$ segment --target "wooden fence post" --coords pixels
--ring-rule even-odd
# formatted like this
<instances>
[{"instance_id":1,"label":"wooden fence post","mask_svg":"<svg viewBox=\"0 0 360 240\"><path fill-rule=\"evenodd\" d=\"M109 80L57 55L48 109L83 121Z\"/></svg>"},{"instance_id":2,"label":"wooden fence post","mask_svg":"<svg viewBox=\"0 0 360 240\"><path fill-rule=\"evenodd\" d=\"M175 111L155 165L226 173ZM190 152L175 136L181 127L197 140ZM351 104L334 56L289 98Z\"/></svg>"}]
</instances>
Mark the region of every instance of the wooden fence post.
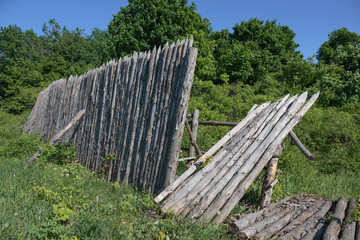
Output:
<instances>
[{"instance_id":1,"label":"wooden fence post","mask_svg":"<svg viewBox=\"0 0 360 240\"><path fill-rule=\"evenodd\" d=\"M282 147L280 145L278 149L279 150L277 150L268 164L265 177L263 183L260 205L262 209L270 205L271 201L272 191L273 193L273 188L277 181L276 176L276 172L277 168L278 160L282 151Z\"/></svg>"},{"instance_id":2,"label":"wooden fence post","mask_svg":"<svg viewBox=\"0 0 360 240\"><path fill-rule=\"evenodd\" d=\"M195 142L197 140L197 136L199 121L199 111L198 109L194 109L192 116L191 127L191 131ZM189 157L194 157L196 156L195 152L195 148L190 141L189 146Z\"/></svg>"}]
</instances>

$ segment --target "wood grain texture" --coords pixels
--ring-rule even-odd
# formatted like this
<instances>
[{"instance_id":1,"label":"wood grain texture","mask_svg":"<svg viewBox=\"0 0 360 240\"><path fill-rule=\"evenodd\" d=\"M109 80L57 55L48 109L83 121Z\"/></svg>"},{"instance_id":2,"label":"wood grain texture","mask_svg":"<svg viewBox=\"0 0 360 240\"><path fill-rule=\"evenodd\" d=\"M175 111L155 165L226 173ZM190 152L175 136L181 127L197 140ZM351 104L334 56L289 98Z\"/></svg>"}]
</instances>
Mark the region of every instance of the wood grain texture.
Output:
<instances>
[{"instance_id":1,"label":"wood grain texture","mask_svg":"<svg viewBox=\"0 0 360 240\"><path fill-rule=\"evenodd\" d=\"M71 140L78 150L78 158L83 166L92 171L103 171L109 181L122 181L126 184L133 184L142 189L146 189L151 193L159 193L176 176L177 163L191 88L193 80L197 54L197 49L192 47L193 38L156 48L151 51L140 53L136 53L132 56L110 61L106 64L81 76L70 76L68 80L61 79L52 83L49 87L40 93L27 123L22 128L27 131L41 133L46 142L67 126L79 111L86 108L86 112L76 125L60 137L59 142L67 142ZM113 158L107 162L103 161L108 154L113 154Z\"/></svg>"}]
</instances>

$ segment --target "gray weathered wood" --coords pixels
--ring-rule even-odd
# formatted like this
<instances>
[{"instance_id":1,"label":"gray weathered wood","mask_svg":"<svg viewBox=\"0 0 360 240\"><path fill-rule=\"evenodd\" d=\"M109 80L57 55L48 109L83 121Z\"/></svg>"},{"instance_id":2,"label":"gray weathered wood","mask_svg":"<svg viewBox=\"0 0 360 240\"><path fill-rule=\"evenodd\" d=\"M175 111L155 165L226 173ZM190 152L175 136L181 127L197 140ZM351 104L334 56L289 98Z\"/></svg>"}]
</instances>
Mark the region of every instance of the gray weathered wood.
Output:
<instances>
[{"instance_id":1,"label":"gray weathered wood","mask_svg":"<svg viewBox=\"0 0 360 240\"><path fill-rule=\"evenodd\" d=\"M196 143L198 129L199 121L199 111L198 109L194 109L192 116L191 127L191 132L194 140ZM189 145L189 157L194 157L195 155L195 148L191 142Z\"/></svg>"},{"instance_id":2,"label":"gray weathered wood","mask_svg":"<svg viewBox=\"0 0 360 240\"><path fill-rule=\"evenodd\" d=\"M356 208L357 206L357 202L355 199L351 199L348 203L348 204L345 216L344 221L343 229L340 236L340 240L355 239L356 226L356 222L355 222L351 219L351 215Z\"/></svg>"},{"instance_id":3,"label":"gray weathered wood","mask_svg":"<svg viewBox=\"0 0 360 240\"><path fill-rule=\"evenodd\" d=\"M314 157L311 153L302 143L298 138L293 131L290 131L289 136L290 134L290 136L301 151L309 160L313 160L314 158Z\"/></svg>"},{"instance_id":4,"label":"gray weathered wood","mask_svg":"<svg viewBox=\"0 0 360 240\"><path fill-rule=\"evenodd\" d=\"M341 229L342 223L345 216L345 212L347 204L347 200L345 198L341 197L340 197L337 202L333 217L332 218L327 228L323 237L324 240L334 240L338 239L339 234Z\"/></svg>"},{"instance_id":5,"label":"gray weathered wood","mask_svg":"<svg viewBox=\"0 0 360 240\"><path fill-rule=\"evenodd\" d=\"M72 140L78 151L78 157L82 165L93 171L104 171L109 181L116 180L135 185L152 193L158 193L175 177L177 162L193 77L197 54L197 49L192 47L193 38L163 47L154 48L152 52L141 53L115 61L110 61L106 64L81 76L71 76L67 81L63 79L54 82L45 90L40 93L36 103L27 123L23 126L26 131L43 133L43 140L49 140L69 122L82 109L86 108L87 112L77 126L63 135L58 141L64 142ZM103 162L103 158L109 154L114 154L114 158L109 162Z\"/></svg>"},{"instance_id":6,"label":"gray weathered wood","mask_svg":"<svg viewBox=\"0 0 360 240\"><path fill-rule=\"evenodd\" d=\"M189 169L178 178L162 192L155 198L155 202L159 203L171 193L184 181L190 176L198 169L201 164L201 163L205 161L207 157L212 155L217 151L231 138L244 127L264 109L268 107L271 103L267 103L262 105L249 114L235 127L230 131L218 142L210 149L197 160Z\"/></svg>"},{"instance_id":7,"label":"gray weathered wood","mask_svg":"<svg viewBox=\"0 0 360 240\"><path fill-rule=\"evenodd\" d=\"M325 216L327 212L328 212L332 205L332 201L328 199L321 207L318 211L306 220L306 221L299 225L289 232L281 236L281 238L286 239L303 239L306 234L310 231L315 228L316 224L320 221L325 220Z\"/></svg>"},{"instance_id":8,"label":"gray weathered wood","mask_svg":"<svg viewBox=\"0 0 360 240\"><path fill-rule=\"evenodd\" d=\"M273 187L272 183L275 181L276 177L276 173L279 156L281 155L281 146L279 146L278 150L277 150L272 158L269 162L266 171L265 177L264 177L260 204L261 208L264 208L270 205L273 188Z\"/></svg>"}]
</instances>

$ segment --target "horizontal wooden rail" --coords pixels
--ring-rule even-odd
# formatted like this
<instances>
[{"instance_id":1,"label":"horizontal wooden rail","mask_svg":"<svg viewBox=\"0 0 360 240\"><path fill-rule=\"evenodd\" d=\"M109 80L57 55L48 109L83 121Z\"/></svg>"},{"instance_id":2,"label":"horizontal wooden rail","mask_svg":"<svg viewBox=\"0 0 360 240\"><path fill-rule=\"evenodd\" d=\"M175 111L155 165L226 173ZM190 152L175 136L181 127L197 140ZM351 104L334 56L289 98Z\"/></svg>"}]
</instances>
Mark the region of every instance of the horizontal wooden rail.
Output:
<instances>
[{"instance_id":1,"label":"horizontal wooden rail","mask_svg":"<svg viewBox=\"0 0 360 240\"><path fill-rule=\"evenodd\" d=\"M310 160L313 160L314 158L314 157L311 153L304 145L295 134L293 131L290 131L290 136L295 143L303 154ZM210 121L199 121L198 123L199 125L203 125L222 126L235 126L238 124L235 122L228 122ZM192 114L188 114L188 118L190 115Z\"/></svg>"}]
</instances>

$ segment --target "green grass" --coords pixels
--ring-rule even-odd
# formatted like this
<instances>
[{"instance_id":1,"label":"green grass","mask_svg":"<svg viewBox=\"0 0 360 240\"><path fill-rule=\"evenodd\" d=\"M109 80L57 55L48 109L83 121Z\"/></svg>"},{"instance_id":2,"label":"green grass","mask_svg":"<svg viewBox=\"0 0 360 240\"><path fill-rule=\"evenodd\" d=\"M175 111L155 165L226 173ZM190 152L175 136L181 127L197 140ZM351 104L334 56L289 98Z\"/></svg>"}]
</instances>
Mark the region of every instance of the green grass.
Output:
<instances>
[{"instance_id":1,"label":"green grass","mask_svg":"<svg viewBox=\"0 0 360 240\"><path fill-rule=\"evenodd\" d=\"M129 186L124 186L118 183L109 183L103 180L99 174L88 171L78 164L70 164L74 153L71 148L63 146L55 148L47 146L39 140L39 136L27 134L15 129L26 121L26 113L19 116L10 115L0 111L0 210L0 239L233 239L232 235L228 233L228 224L217 225L196 223L173 216L171 213L163 214L150 196ZM328 174L318 171L316 162L311 162L303 157L297 148L287 139L286 148L279 161L279 168L284 172L279 177L279 181L274 190L274 199L278 200L288 195L296 193L306 193L317 194L323 197L336 199L340 196L359 198L360 194L358 183L360 179L359 174L344 175L336 174ZM252 185L240 203L233 210L233 214L257 210L260 197L263 173ZM37 149L41 144L45 149L43 156L31 167L25 168L24 163Z\"/></svg>"},{"instance_id":2,"label":"green grass","mask_svg":"<svg viewBox=\"0 0 360 240\"><path fill-rule=\"evenodd\" d=\"M217 225L194 223L174 216L170 213L162 214L159 208L154 202L152 197L129 186L124 186L118 183L109 183L105 181L97 174L86 170L78 164L69 164L73 152L65 147L55 148L44 146L46 154L30 167L24 169L24 161L34 153L39 145L39 136L34 135L22 134L20 130L15 130L21 123L23 116L14 116L0 112L1 116L0 175L0 208L7 211L0 211L0 239L158 239L231 239L232 237L228 232L227 224ZM62 153L65 161L58 161ZM58 164L50 163L50 159Z\"/></svg>"}]
</instances>

